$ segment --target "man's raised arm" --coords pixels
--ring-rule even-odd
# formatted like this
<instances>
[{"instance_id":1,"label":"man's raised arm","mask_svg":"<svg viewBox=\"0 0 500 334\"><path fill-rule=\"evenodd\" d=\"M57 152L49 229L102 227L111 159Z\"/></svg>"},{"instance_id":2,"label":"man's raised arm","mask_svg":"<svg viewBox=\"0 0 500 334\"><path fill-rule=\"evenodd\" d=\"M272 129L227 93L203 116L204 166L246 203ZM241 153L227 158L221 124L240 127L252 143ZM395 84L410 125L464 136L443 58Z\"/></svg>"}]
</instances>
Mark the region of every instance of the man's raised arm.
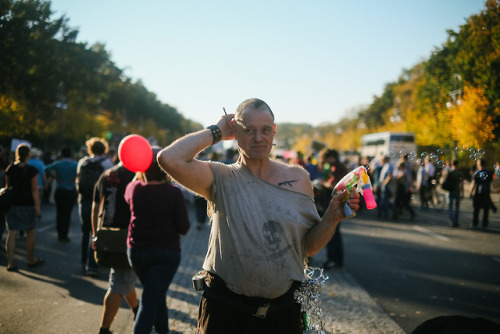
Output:
<instances>
[{"instance_id":1,"label":"man's raised arm","mask_svg":"<svg viewBox=\"0 0 500 334\"><path fill-rule=\"evenodd\" d=\"M208 162L195 159L199 152L200 152L220 139L227 140L234 138L232 129L230 125L234 115L232 114L222 116L217 125L220 131L220 138L215 137L219 134L213 132L218 129L206 129L193 133L187 135L175 141L159 153L157 157L159 165L174 179L179 183L185 187L208 199L210 198L210 193L213 180L213 175Z\"/></svg>"}]
</instances>

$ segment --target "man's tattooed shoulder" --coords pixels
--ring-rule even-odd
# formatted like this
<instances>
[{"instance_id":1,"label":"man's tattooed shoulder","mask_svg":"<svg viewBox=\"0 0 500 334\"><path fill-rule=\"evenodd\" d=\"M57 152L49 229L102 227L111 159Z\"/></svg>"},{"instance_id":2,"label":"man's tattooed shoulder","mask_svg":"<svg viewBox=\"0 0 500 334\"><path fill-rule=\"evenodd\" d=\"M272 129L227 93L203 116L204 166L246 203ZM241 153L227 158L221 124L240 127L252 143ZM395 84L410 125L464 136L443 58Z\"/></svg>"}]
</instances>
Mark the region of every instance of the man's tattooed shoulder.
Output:
<instances>
[{"instance_id":1,"label":"man's tattooed shoulder","mask_svg":"<svg viewBox=\"0 0 500 334\"><path fill-rule=\"evenodd\" d=\"M276 184L279 186L288 187L292 187L293 185L293 183L297 183L299 180L300 179L296 179L294 180L290 180L279 182Z\"/></svg>"}]
</instances>

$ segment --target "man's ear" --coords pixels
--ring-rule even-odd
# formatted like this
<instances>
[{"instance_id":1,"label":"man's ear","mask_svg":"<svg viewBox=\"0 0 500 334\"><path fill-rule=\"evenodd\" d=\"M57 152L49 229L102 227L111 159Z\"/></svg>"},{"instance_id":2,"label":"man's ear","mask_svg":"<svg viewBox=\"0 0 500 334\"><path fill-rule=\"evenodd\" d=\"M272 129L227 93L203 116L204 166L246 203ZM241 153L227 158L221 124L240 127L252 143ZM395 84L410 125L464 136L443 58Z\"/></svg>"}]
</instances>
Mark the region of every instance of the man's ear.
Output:
<instances>
[{"instance_id":1,"label":"man's ear","mask_svg":"<svg viewBox=\"0 0 500 334\"><path fill-rule=\"evenodd\" d=\"M276 132L276 124L274 124L273 127L273 134L277 133Z\"/></svg>"}]
</instances>

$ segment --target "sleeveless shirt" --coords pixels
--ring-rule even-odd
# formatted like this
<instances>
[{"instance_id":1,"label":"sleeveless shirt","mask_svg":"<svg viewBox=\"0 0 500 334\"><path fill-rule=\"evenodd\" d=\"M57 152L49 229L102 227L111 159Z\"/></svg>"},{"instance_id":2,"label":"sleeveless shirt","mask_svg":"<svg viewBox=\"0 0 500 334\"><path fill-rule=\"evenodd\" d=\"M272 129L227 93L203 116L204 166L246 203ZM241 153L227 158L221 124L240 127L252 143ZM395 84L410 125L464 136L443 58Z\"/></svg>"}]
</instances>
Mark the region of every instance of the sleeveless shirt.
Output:
<instances>
[{"instance_id":1,"label":"sleeveless shirt","mask_svg":"<svg viewBox=\"0 0 500 334\"><path fill-rule=\"evenodd\" d=\"M276 298L288 291L294 281L301 281L305 278L304 271L307 259L305 243L306 235L311 228L320 221L312 196L282 188L255 177L245 166L239 163L228 165L217 162L209 162L215 179L212 186L210 204L213 210L211 230L208 249L203 268L221 277L232 292L252 297Z\"/></svg>"}]
</instances>

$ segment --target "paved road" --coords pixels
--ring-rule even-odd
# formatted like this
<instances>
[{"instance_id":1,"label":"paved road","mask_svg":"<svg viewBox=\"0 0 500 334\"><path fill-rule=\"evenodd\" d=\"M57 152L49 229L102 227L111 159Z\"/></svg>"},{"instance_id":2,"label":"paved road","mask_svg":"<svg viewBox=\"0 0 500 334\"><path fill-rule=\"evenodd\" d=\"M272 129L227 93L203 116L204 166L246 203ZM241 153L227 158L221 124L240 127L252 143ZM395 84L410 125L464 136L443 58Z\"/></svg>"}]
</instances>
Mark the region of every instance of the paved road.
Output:
<instances>
[{"instance_id":1,"label":"paved road","mask_svg":"<svg viewBox=\"0 0 500 334\"><path fill-rule=\"evenodd\" d=\"M37 255L46 258L47 262L43 267L28 269L25 263L25 253L23 241L19 239L17 258L21 270L17 273L10 273L5 270L6 262L4 250L0 250L0 333L18 334L31 333L97 333L102 307L102 299L107 287L107 272L103 269L100 277L92 278L84 275L79 264L79 225L76 209L74 213L70 236L73 242L64 245L57 241L54 223L55 208L49 204L43 207L43 218L38 222L37 233ZM322 303L324 312L328 319L325 326L327 333L354 333L358 334L397 333L410 333L408 328L405 332L394 320L399 321L400 313L394 313L390 315L379 306L346 269L329 271L330 278L322 288ZM191 289L191 277L200 268L206 249L209 231L208 227L200 231L193 228L183 240L183 260L168 294L167 302L170 309L170 324L172 329L182 333L194 333L197 315L197 307L200 295ZM124 302L113 324L112 329L114 333L131 333L133 325L132 316ZM430 211L431 215L411 223L417 226L428 224L434 219L441 219ZM313 260L312 266L323 263L325 255L323 250ZM500 232L500 222L497 219L491 228L491 233ZM366 217L362 216L352 220L352 224L362 224ZM470 214L467 208L464 218L465 222ZM137 287L140 296L141 291L139 283ZM487 233L479 231L467 231L477 233Z\"/></svg>"},{"instance_id":2,"label":"paved road","mask_svg":"<svg viewBox=\"0 0 500 334\"><path fill-rule=\"evenodd\" d=\"M43 267L28 269L25 263L25 248L22 240L18 240L16 260L21 270L16 274L5 271L6 261L4 250L0 251L0 333L16 334L33 333L97 333L102 309L102 300L107 287L107 272L103 269L98 279L85 276L79 264L79 225L76 209L74 212L70 235L72 243L64 244L57 242L54 221L54 206L46 205L43 209L43 216L37 227L37 256L44 257L47 261ZM330 278L322 289L322 306L327 319L325 328L328 333L350 333L362 334L395 333L405 333L373 300L352 277L348 272L343 269L329 272ZM203 261L208 241L209 227L199 231L194 228L182 239L183 255L181 264L169 291L167 301L169 312L171 329L184 333L194 333L200 295L191 289L191 278L199 269ZM133 326L132 315L124 302L111 328L114 333L131 333ZM324 252L320 252L315 258L313 264L324 263ZM140 297L141 289L138 283L138 292ZM5 234L2 240L4 244Z\"/></svg>"},{"instance_id":3,"label":"paved road","mask_svg":"<svg viewBox=\"0 0 500 334\"><path fill-rule=\"evenodd\" d=\"M467 198L463 203L463 209L460 221L461 228L450 228L447 223L447 210L417 210L417 218L411 222L408 216L396 221L378 221L375 214L370 214L343 224L344 247L346 255L346 268L353 276L383 308L406 332L410 332L423 321L438 315L462 315L470 317L484 317L500 323L500 249L498 245L500 241L500 214L492 215L488 229L471 230L472 212L471 201Z\"/></svg>"}]
</instances>

